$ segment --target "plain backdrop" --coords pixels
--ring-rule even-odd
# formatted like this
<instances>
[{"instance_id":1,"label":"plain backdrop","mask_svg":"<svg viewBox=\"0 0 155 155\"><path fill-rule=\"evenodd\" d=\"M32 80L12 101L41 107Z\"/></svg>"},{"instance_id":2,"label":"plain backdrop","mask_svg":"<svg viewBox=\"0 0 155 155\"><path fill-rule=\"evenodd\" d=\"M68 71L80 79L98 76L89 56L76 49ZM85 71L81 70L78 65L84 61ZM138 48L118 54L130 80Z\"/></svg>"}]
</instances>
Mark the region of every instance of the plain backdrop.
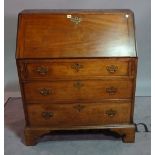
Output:
<instances>
[{"instance_id":1,"label":"plain backdrop","mask_svg":"<svg viewBox=\"0 0 155 155\"><path fill-rule=\"evenodd\" d=\"M5 78L4 85L5 89L5 93L10 92L19 92L19 85L16 67L15 56L16 40L17 24L17 20L18 14L21 10L26 9L131 9L135 15L136 35L138 54L139 59L138 64L137 86L136 91L136 96L151 96L151 68L150 64L151 58L151 46L150 48L151 40L151 4L150 0L4 0L5 6L5 19L4 23L5 29L4 34L5 32L5 49L4 53L5 57L5 73L4 71Z\"/></svg>"}]
</instances>

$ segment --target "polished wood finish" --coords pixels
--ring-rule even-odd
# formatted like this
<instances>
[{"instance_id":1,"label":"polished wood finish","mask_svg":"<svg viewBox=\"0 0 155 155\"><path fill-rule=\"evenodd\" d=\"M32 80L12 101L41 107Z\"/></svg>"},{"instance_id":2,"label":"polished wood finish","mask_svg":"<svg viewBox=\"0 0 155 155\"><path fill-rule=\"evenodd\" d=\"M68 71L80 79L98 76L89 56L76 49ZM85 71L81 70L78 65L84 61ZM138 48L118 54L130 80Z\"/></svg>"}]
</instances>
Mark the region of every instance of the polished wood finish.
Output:
<instances>
[{"instance_id":1,"label":"polished wood finish","mask_svg":"<svg viewBox=\"0 0 155 155\"><path fill-rule=\"evenodd\" d=\"M29 118L29 122L30 126L33 126L44 127L46 126L51 127L58 126L56 127L75 126L93 125L112 124L122 123L126 124L131 122L130 121L131 103L127 102L128 103L121 102L123 103L112 103L109 102L105 103L99 103L83 104L79 103L71 104L36 104L28 105L27 110L28 108Z\"/></svg>"},{"instance_id":2,"label":"polished wood finish","mask_svg":"<svg viewBox=\"0 0 155 155\"><path fill-rule=\"evenodd\" d=\"M25 100L28 102L34 102L38 101L45 102L49 102L62 101L73 101L75 102L79 100L84 101L100 100L109 99L117 99L119 98L124 99L128 99L132 97L133 80L113 80L113 79L108 81L106 80L101 80L97 79L99 80L76 80L72 81L72 80L67 81L63 81L41 82L28 82L23 84L24 91L25 95Z\"/></svg>"},{"instance_id":3,"label":"polished wood finish","mask_svg":"<svg viewBox=\"0 0 155 155\"><path fill-rule=\"evenodd\" d=\"M110 126L112 125L107 125L101 126L103 125L97 126L73 126L69 128L63 127L56 128L52 127L53 128L45 127L44 128L30 127L32 128L26 127L24 132L25 134L25 141L26 145L31 146L36 145L38 141L38 138L45 135L61 130L63 131L76 130L86 130L90 129L94 130L98 129L103 130L105 129L113 132L118 134L123 137L122 138L123 142L128 143L133 143L135 140L135 126L133 125L125 125L121 124L123 125L116 125Z\"/></svg>"},{"instance_id":4,"label":"polished wood finish","mask_svg":"<svg viewBox=\"0 0 155 155\"><path fill-rule=\"evenodd\" d=\"M81 77L88 77L89 73L89 77L112 76L122 76L127 77L133 75L129 72L131 69L132 65L134 65L134 61L131 59L114 58L116 59L49 59L37 60L35 59L31 60L19 61L21 70L20 72L24 75L21 80L36 80L40 79L40 80L44 79L48 80L53 78L60 79L69 77L70 78L77 78L77 76Z\"/></svg>"},{"instance_id":5,"label":"polished wood finish","mask_svg":"<svg viewBox=\"0 0 155 155\"><path fill-rule=\"evenodd\" d=\"M26 13L26 12L19 14L19 21L20 33L18 33L18 38L17 53L16 57L19 58L65 58L72 57L73 58L80 57L136 57L136 51L134 43L135 43L133 31L134 31L133 14L131 11L122 12L118 11L112 11L107 13L106 11L98 12L92 11L93 13L83 11L79 12L61 12L57 13L52 11L48 13L38 13L32 12ZM71 17L76 17L81 19L81 23L77 24L71 21ZM70 18L66 17L71 14Z\"/></svg>"},{"instance_id":6,"label":"polished wood finish","mask_svg":"<svg viewBox=\"0 0 155 155\"><path fill-rule=\"evenodd\" d=\"M135 131L133 119L136 81L137 63L137 56L135 43L134 22L133 13L129 10L24 10L19 15L16 55L16 59L21 90L26 123L25 132L25 141L26 145L35 145L39 137L54 131L67 130L107 129L122 136L124 142L134 142L135 136Z\"/></svg>"}]
</instances>

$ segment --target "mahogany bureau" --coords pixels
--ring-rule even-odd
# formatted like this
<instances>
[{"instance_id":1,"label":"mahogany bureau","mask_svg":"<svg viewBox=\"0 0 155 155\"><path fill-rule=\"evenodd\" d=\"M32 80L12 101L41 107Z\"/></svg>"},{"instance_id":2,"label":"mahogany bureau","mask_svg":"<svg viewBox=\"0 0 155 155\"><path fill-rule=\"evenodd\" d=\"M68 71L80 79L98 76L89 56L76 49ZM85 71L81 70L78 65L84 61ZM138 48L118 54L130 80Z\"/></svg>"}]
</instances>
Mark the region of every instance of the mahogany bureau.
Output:
<instances>
[{"instance_id":1,"label":"mahogany bureau","mask_svg":"<svg viewBox=\"0 0 155 155\"><path fill-rule=\"evenodd\" d=\"M24 10L19 14L17 40L16 59L24 109L26 122L25 131L25 141L26 145L36 145L38 138L53 131L70 130L105 129L118 134L122 137L124 142L134 142L135 136L135 129L133 119L136 81L137 59L134 26L134 18L133 13L129 10Z\"/></svg>"}]
</instances>

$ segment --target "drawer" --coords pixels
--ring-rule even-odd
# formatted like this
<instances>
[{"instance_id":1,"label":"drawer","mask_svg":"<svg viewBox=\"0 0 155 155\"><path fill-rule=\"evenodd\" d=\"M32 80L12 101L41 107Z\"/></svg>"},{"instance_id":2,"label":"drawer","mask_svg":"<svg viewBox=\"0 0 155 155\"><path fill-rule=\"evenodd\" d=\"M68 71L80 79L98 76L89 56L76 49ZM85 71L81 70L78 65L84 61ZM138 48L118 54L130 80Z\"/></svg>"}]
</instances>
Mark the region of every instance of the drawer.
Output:
<instances>
[{"instance_id":1,"label":"drawer","mask_svg":"<svg viewBox=\"0 0 155 155\"><path fill-rule=\"evenodd\" d=\"M115 124L120 123L130 123L130 119L131 105L130 103L112 103L108 102L109 103L100 103L80 104L47 104L49 105L41 104L32 104L27 106L29 122L31 126L46 126L55 127L65 126L69 127L73 126L98 125Z\"/></svg>"},{"instance_id":2,"label":"drawer","mask_svg":"<svg viewBox=\"0 0 155 155\"><path fill-rule=\"evenodd\" d=\"M132 61L129 61L129 59L74 59L66 60L43 60L37 61L35 60L20 62L20 70L22 74L22 79L28 80L35 79L43 79L43 80L47 79L51 79L55 78L58 79L74 77L81 77L108 76L130 76L130 73Z\"/></svg>"},{"instance_id":3,"label":"drawer","mask_svg":"<svg viewBox=\"0 0 155 155\"><path fill-rule=\"evenodd\" d=\"M73 81L62 81L42 82L28 82L24 84L24 88L25 96L26 101L31 102L39 101L46 102L56 102L73 101L92 101L108 99L127 99L132 97L132 93L133 81L131 80L108 80L110 81L104 80L75 80L77 81L71 80Z\"/></svg>"}]
</instances>

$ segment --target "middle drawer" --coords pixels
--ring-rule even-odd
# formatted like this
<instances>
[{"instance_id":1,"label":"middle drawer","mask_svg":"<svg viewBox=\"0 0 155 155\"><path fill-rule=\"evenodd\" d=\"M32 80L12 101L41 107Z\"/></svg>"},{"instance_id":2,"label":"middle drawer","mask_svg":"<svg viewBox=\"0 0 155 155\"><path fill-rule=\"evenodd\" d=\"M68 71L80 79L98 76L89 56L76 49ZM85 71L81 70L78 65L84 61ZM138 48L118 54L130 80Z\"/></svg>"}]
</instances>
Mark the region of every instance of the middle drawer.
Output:
<instances>
[{"instance_id":1,"label":"middle drawer","mask_svg":"<svg viewBox=\"0 0 155 155\"><path fill-rule=\"evenodd\" d=\"M39 101L46 102L57 102L72 101L92 101L108 99L128 99L132 97L132 90L133 84L132 79L127 79L129 80L108 80L110 81L104 80L75 80L61 81L41 82L27 82L23 84L24 88L25 96L26 101L31 102Z\"/></svg>"}]
</instances>

